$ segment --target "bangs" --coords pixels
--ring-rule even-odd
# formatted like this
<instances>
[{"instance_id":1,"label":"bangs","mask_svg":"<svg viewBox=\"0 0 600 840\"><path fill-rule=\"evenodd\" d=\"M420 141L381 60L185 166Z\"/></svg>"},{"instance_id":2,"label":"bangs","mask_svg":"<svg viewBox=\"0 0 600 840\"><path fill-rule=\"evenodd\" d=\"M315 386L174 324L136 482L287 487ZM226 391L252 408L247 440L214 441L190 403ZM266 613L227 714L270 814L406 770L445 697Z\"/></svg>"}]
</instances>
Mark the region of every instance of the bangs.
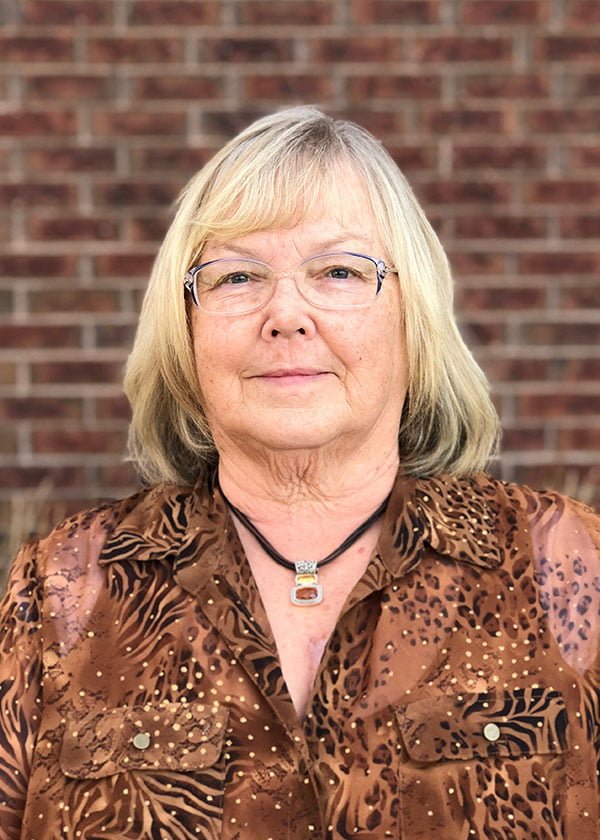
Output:
<instances>
[{"instance_id":1,"label":"bangs","mask_svg":"<svg viewBox=\"0 0 600 840\"><path fill-rule=\"evenodd\" d=\"M208 241L226 241L261 230L292 227L318 211L324 194L338 198L343 204L347 181L342 174L343 170L359 174L359 167L345 154L310 156L305 151L301 154L290 154L277 162L268 159L249 169L246 162L240 159L224 171L220 171L208 186L195 214L190 220L190 238L194 243L194 260L199 256Z\"/></svg>"}]
</instances>

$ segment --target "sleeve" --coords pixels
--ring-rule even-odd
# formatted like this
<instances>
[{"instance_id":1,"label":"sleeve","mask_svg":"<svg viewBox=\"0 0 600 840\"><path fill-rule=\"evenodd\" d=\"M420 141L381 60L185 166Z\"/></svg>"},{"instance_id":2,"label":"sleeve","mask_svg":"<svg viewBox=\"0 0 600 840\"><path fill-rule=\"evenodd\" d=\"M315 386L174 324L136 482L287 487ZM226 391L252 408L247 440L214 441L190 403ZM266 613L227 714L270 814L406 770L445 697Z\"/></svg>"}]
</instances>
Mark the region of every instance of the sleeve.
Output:
<instances>
[{"instance_id":1,"label":"sleeve","mask_svg":"<svg viewBox=\"0 0 600 840\"><path fill-rule=\"evenodd\" d=\"M587 736L596 748L598 779L600 784L600 517L591 508L569 498L557 496L541 507L531 524L536 560L536 574L542 594L543 603L551 631L556 640L564 661L579 674L585 688L585 707L584 714Z\"/></svg>"},{"instance_id":2,"label":"sleeve","mask_svg":"<svg viewBox=\"0 0 600 840\"><path fill-rule=\"evenodd\" d=\"M37 575L36 565L38 545L37 541L26 544L16 556L9 578L7 592L0 606L0 840L16 840L20 837L22 817L26 796L33 752L41 716L42 656L41 631L41 585Z\"/></svg>"}]
</instances>

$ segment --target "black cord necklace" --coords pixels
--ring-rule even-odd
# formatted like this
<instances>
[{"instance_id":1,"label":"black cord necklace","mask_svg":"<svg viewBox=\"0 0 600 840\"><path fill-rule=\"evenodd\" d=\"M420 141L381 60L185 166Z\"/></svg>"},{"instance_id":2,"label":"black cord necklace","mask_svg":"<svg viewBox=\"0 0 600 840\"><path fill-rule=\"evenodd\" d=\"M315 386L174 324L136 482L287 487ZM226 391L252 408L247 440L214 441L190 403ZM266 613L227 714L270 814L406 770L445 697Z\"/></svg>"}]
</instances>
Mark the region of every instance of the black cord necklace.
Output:
<instances>
[{"instance_id":1,"label":"black cord necklace","mask_svg":"<svg viewBox=\"0 0 600 840\"><path fill-rule=\"evenodd\" d=\"M323 601L323 592L322 587L317 581L317 569L327 565L346 551L382 516L388 504L391 493L372 514L347 537L337 548L320 561L301 560L294 562L289 561L280 553L270 543L247 516L230 502L219 486L220 491L227 507L252 534L268 556L281 566L295 572L296 576L295 584L291 590L291 602L296 605L305 606L315 605Z\"/></svg>"}]
</instances>

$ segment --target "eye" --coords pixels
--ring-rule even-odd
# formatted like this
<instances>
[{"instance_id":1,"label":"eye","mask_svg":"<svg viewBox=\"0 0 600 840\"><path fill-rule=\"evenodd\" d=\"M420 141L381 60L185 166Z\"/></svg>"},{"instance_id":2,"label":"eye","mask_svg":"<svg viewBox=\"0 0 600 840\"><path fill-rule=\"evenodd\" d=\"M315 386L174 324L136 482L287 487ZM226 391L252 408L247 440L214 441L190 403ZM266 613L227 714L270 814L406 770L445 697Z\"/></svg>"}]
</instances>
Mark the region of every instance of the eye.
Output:
<instances>
[{"instance_id":1,"label":"eye","mask_svg":"<svg viewBox=\"0 0 600 840\"><path fill-rule=\"evenodd\" d=\"M334 279L348 279L353 273L350 268L345 267L342 266L338 267L330 268L327 273Z\"/></svg>"},{"instance_id":2,"label":"eye","mask_svg":"<svg viewBox=\"0 0 600 840\"><path fill-rule=\"evenodd\" d=\"M218 279L215 285L219 286L224 285L242 285L248 283L257 278L247 272L241 271L238 271L222 275Z\"/></svg>"}]
</instances>

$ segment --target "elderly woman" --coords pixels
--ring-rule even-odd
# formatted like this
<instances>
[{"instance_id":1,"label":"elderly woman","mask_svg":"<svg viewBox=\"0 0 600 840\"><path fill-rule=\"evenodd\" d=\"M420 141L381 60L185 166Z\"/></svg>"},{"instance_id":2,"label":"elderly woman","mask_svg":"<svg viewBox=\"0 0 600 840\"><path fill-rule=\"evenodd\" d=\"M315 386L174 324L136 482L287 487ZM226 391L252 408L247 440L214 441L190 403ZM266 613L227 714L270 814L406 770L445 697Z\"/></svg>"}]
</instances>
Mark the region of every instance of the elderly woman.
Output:
<instances>
[{"instance_id":1,"label":"elderly woman","mask_svg":"<svg viewBox=\"0 0 600 840\"><path fill-rule=\"evenodd\" d=\"M494 480L483 472L498 433L485 382L453 324L450 272L444 253L402 175L379 143L359 126L333 120L312 108L294 108L257 121L234 139L187 185L153 270L124 384L133 407L130 454L149 487L135 496L74 517L18 554L2 615L0 755L0 838L293 840L347 838L501 840L600 837L596 766L600 753L600 570L597 519L575 501Z\"/></svg>"}]
</instances>

